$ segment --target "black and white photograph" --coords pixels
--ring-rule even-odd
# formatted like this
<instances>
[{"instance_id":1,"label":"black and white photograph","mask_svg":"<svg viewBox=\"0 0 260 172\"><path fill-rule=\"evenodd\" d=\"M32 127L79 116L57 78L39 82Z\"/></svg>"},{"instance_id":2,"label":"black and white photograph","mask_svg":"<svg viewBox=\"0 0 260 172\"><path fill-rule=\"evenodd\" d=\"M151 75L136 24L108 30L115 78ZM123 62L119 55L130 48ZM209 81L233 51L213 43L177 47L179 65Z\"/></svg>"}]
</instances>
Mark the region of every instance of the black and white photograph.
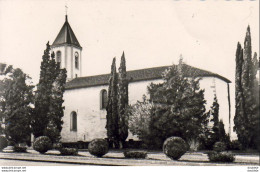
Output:
<instances>
[{"instance_id":1,"label":"black and white photograph","mask_svg":"<svg viewBox=\"0 0 260 172\"><path fill-rule=\"evenodd\" d=\"M259 96L260 81L259 40L259 0L253 0L40 0L0 0L0 164L1 172L64 171L106 170L111 171L134 170L201 171L226 171L259 172L260 133ZM125 166L122 170L114 166Z\"/></svg>"}]
</instances>

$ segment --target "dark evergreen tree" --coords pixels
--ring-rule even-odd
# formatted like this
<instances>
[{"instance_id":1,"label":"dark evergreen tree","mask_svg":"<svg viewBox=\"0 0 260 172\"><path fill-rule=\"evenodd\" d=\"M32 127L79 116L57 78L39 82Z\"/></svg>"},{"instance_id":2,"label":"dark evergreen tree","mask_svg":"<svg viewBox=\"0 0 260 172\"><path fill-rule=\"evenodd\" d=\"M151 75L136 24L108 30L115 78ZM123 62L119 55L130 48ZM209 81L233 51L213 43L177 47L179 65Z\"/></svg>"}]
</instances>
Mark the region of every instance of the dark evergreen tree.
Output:
<instances>
[{"instance_id":1,"label":"dark evergreen tree","mask_svg":"<svg viewBox=\"0 0 260 172\"><path fill-rule=\"evenodd\" d=\"M32 126L34 137L36 138L44 135L44 130L46 129L48 122L47 114L49 113L49 109L51 98L51 94L52 80L53 76L50 70L50 48L49 43L47 43L46 48L42 57L41 67L40 76L39 82L37 86L37 90L35 96L35 107L32 120Z\"/></svg>"},{"instance_id":2,"label":"dark evergreen tree","mask_svg":"<svg viewBox=\"0 0 260 172\"><path fill-rule=\"evenodd\" d=\"M155 103L155 111L152 117L150 125L151 133L154 136L153 141L158 140L157 145L161 147L161 145L165 139L171 136L178 136L183 138L187 141L194 139L198 139L203 129L203 124L207 118L207 114L205 112L205 107L204 90L200 90L199 83L200 78L191 77L189 78L185 77L185 72L184 66L181 59L178 66L173 66L166 71L163 75L164 82L161 84L152 84L148 87L148 91L150 95L151 101Z\"/></svg>"},{"instance_id":3,"label":"dark evergreen tree","mask_svg":"<svg viewBox=\"0 0 260 172\"><path fill-rule=\"evenodd\" d=\"M9 141L15 142L16 144L30 141L30 137L31 131L30 127L31 109L31 105L33 102L33 95L32 91L33 87L32 85L28 85L28 82L31 78L20 69L14 69L10 65L3 73L6 77L0 81L1 92L0 90L0 101L1 117L5 119L5 123L4 133Z\"/></svg>"},{"instance_id":4,"label":"dark evergreen tree","mask_svg":"<svg viewBox=\"0 0 260 172\"><path fill-rule=\"evenodd\" d=\"M128 105L128 82L126 70L126 66L124 52L123 52L119 69L118 82L118 107L119 113L118 111L119 118L119 122L118 126L119 132L119 138L122 143L124 143L128 136L128 119L126 111L126 109Z\"/></svg>"},{"instance_id":5,"label":"dark evergreen tree","mask_svg":"<svg viewBox=\"0 0 260 172\"><path fill-rule=\"evenodd\" d=\"M243 99L244 99L243 93L242 82L242 75L243 57L243 50L240 43L238 42L237 46L236 55L236 67L235 86L235 110L234 125L235 123L234 130L235 130L240 141L243 145L246 145L246 142L243 143L243 141L246 141L246 134L245 136L246 129L245 125L247 125L243 122L245 117L244 103Z\"/></svg>"},{"instance_id":6,"label":"dark evergreen tree","mask_svg":"<svg viewBox=\"0 0 260 172\"><path fill-rule=\"evenodd\" d=\"M210 120L213 124L211 137L212 143L212 147L214 143L218 141L219 141L219 104L216 96L216 94L214 98L213 105L212 104L211 108L210 112L211 110L212 119Z\"/></svg>"},{"instance_id":7,"label":"dark evergreen tree","mask_svg":"<svg viewBox=\"0 0 260 172\"><path fill-rule=\"evenodd\" d=\"M111 75L109 81L108 98L107 113L106 120L107 118L106 130L107 128L107 135L110 142L112 142L115 148L119 148L119 139L118 120L118 76L116 70L116 59L114 58L112 63L111 70Z\"/></svg>"},{"instance_id":8,"label":"dark evergreen tree","mask_svg":"<svg viewBox=\"0 0 260 172\"><path fill-rule=\"evenodd\" d=\"M59 64L55 62L54 52L50 57L50 46L47 42L46 49L42 58L41 67L40 77L35 97L35 107L33 115L32 126L34 136L37 137L45 135L49 136L52 141L56 142L59 140L60 134L56 134L53 138L53 133L60 133L62 127L63 121L62 123L63 111L64 107L62 106L63 100L63 94L65 90L66 74L66 69L59 69ZM50 132L53 132L51 135Z\"/></svg>"},{"instance_id":9,"label":"dark evergreen tree","mask_svg":"<svg viewBox=\"0 0 260 172\"><path fill-rule=\"evenodd\" d=\"M218 126L219 130L218 133L219 137L218 135L219 139L219 141L223 142L228 146L229 146L230 140L229 136L227 135L225 131L225 127L223 122L224 121L220 120Z\"/></svg>"},{"instance_id":10,"label":"dark evergreen tree","mask_svg":"<svg viewBox=\"0 0 260 172\"><path fill-rule=\"evenodd\" d=\"M106 118L106 122L107 136L110 142L112 139L113 135L113 131L112 124L113 126L112 115L112 97L111 93L112 87L112 83L113 71L115 63L115 59L114 58L111 66L111 72L109 80L108 95L108 102L106 108L107 113Z\"/></svg>"},{"instance_id":11,"label":"dark evergreen tree","mask_svg":"<svg viewBox=\"0 0 260 172\"><path fill-rule=\"evenodd\" d=\"M64 101L63 98L63 94L65 90L66 77L67 77L66 73L66 69L59 69L59 65L55 64L56 70L53 72L57 72L55 74L56 77L53 83L52 88L50 107L49 108L50 110L48 114L49 121L47 126L44 132L44 135L48 136L52 141L53 142L58 142L60 139L60 133L62 129L62 125L63 123L62 118L64 115L64 111L63 111L65 107L63 106L62 105ZM54 55L53 53L52 56L52 61L55 62Z\"/></svg>"},{"instance_id":12,"label":"dark evergreen tree","mask_svg":"<svg viewBox=\"0 0 260 172\"><path fill-rule=\"evenodd\" d=\"M251 36L250 31L250 27L248 26L246 35L244 43L244 51L241 47L239 43L238 46L236 56L236 112L234 120L235 125L234 128L238 136L238 140L240 141L244 148L256 148L259 134L258 135L258 131L259 121L259 92L257 84L256 77L258 62L256 52L253 58L252 57Z\"/></svg>"}]
</instances>

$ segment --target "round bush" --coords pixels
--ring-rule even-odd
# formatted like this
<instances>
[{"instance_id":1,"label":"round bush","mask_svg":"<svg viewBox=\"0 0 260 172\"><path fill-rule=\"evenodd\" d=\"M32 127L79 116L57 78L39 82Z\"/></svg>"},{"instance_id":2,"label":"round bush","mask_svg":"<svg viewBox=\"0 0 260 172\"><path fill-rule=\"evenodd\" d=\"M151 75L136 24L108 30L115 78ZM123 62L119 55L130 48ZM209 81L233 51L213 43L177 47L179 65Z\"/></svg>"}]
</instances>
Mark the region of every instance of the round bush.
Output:
<instances>
[{"instance_id":1,"label":"round bush","mask_svg":"<svg viewBox=\"0 0 260 172\"><path fill-rule=\"evenodd\" d=\"M178 137L171 137L167 139L166 139L163 145L163 151L165 155L174 160L177 160L183 155L187 152L187 147L186 143L182 138Z\"/></svg>"},{"instance_id":2,"label":"round bush","mask_svg":"<svg viewBox=\"0 0 260 172\"><path fill-rule=\"evenodd\" d=\"M59 150L62 156L63 155L78 155L78 149L76 148L60 148Z\"/></svg>"},{"instance_id":3,"label":"round bush","mask_svg":"<svg viewBox=\"0 0 260 172\"><path fill-rule=\"evenodd\" d=\"M231 143L230 149L233 150L242 150L242 144L237 140L233 140Z\"/></svg>"},{"instance_id":4,"label":"round bush","mask_svg":"<svg viewBox=\"0 0 260 172\"><path fill-rule=\"evenodd\" d=\"M221 152L226 150L226 144L222 142L216 142L213 147L213 150L217 152Z\"/></svg>"},{"instance_id":5,"label":"round bush","mask_svg":"<svg viewBox=\"0 0 260 172\"><path fill-rule=\"evenodd\" d=\"M125 158L130 158L141 159L145 159L147 156L147 152L143 151L125 151L124 154Z\"/></svg>"},{"instance_id":6,"label":"round bush","mask_svg":"<svg viewBox=\"0 0 260 172\"><path fill-rule=\"evenodd\" d=\"M0 136L0 151L1 151L8 146L8 142L6 138L4 136Z\"/></svg>"},{"instance_id":7,"label":"round bush","mask_svg":"<svg viewBox=\"0 0 260 172\"><path fill-rule=\"evenodd\" d=\"M13 151L16 152L27 152L27 147L26 146L22 146L16 145L13 147Z\"/></svg>"},{"instance_id":8,"label":"round bush","mask_svg":"<svg viewBox=\"0 0 260 172\"><path fill-rule=\"evenodd\" d=\"M53 149L58 150L62 149L63 147L62 143L54 143L53 145Z\"/></svg>"},{"instance_id":9,"label":"round bush","mask_svg":"<svg viewBox=\"0 0 260 172\"><path fill-rule=\"evenodd\" d=\"M41 136L37 138L36 139L33 145L33 149L41 153L42 154L43 154L49 150L52 149L52 143L49 137L45 136Z\"/></svg>"},{"instance_id":10,"label":"round bush","mask_svg":"<svg viewBox=\"0 0 260 172\"><path fill-rule=\"evenodd\" d=\"M89 143L88 148L89 153L93 155L98 157L102 157L104 155L108 152L109 148L108 142L104 139L95 139L93 140Z\"/></svg>"},{"instance_id":11,"label":"round bush","mask_svg":"<svg viewBox=\"0 0 260 172\"><path fill-rule=\"evenodd\" d=\"M8 139L8 146L15 146L17 144L13 141L9 141Z\"/></svg>"},{"instance_id":12,"label":"round bush","mask_svg":"<svg viewBox=\"0 0 260 172\"><path fill-rule=\"evenodd\" d=\"M234 155L230 153L224 152L212 152L208 154L208 157L211 162L233 162L235 159Z\"/></svg>"}]
</instances>

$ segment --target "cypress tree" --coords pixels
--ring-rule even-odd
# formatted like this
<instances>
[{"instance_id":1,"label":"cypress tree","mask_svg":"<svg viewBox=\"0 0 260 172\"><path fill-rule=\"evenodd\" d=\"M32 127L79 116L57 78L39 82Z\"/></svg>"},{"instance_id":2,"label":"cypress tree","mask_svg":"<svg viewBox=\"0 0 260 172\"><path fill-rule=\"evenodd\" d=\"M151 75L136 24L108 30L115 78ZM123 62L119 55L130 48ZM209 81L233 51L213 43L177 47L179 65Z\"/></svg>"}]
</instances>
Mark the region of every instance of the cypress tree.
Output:
<instances>
[{"instance_id":1,"label":"cypress tree","mask_svg":"<svg viewBox=\"0 0 260 172\"><path fill-rule=\"evenodd\" d=\"M119 138L122 143L124 143L128 136L128 123L127 118L126 109L128 105L128 82L127 78L125 57L124 52L123 53L121 57L121 61L119 69L118 82L118 101L119 127Z\"/></svg>"},{"instance_id":2,"label":"cypress tree","mask_svg":"<svg viewBox=\"0 0 260 172\"><path fill-rule=\"evenodd\" d=\"M258 133L259 117L259 92L256 79L257 68L258 62L256 53L254 53L254 57L252 59L251 35L250 31L250 27L248 26L244 43L244 51L238 43L238 46L236 56L236 112L234 120L235 125L234 129L237 133L238 138L244 148L256 148L257 144Z\"/></svg>"},{"instance_id":3,"label":"cypress tree","mask_svg":"<svg viewBox=\"0 0 260 172\"><path fill-rule=\"evenodd\" d=\"M46 129L48 122L47 114L49 113L49 109L51 98L52 77L52 74L50 70L50 48L49 41L46 45L46 51L45 49L44 54L42 57L41 67L39 83L37 85L37 90L35 94L35 108L34 110L32 124L33 134L35 138L39 137L44 135L44 130Z\"/></svg>"},{"instance_id":4,"label":"cypress tree","mask_svg":"<svg viewBox=\"0 0 260 172\"><path fill-rule=\"evenodd\" d=\"M258 125L259 127L259 98L258 100L259 91L257 88L256 74L257 72L257 56L255 52L254 57L255 58L252 58L252 54L251 39L250 27L248 25L246 36L244 43L244 62L242 68L242 84L245 108L245 119L247 131L246 133L247 135L247 140L246 147L255 148L257 147L257 138L259 134L257 128Z\"/></svg>"},{"instance_id":5,"label":"cypress tree","mask_svg":"<svg viewBox=\"0 0 260 172\"><path fill-rule=\"evenodd\" d=\"M238 138L241 143L241 144L245 145L247 143L244 141L248 140L244 137L246 137L246 128L244 118L245 118L244 101L243 91L242 84L242 75L243 57L243 50L240 43L238 42L237 46L236 55L236 67L235 86L235 110L234 125L235 123L234 130L236 131Z\"/></svg>"},{"instance_id":6,"label":"cypress tree","mask_svg":"<svg viewBox=\"0 0 260 172\"><path fill-rule=\"evenodd\" d=\"M55 57L54 53L50 54L50 46L48 41L46 49L42 58L41 67L40 77L35 97L35 108L33 114L32 127L34 136L37 137L45 135L45 136L49 136L52 141L55 142L59 141L60 136L60 132L62 128L63 121L62 120L64 107L62 105L63 101L63 94L65 90L66 77L66 69L60 69L58 63L55 62Z\"/></svg>"},{"instance_id":7,"label":"cypress tree","mask_svg":"<svg viewBox=\"0 0 260 172\"><path fill-rule=\"evenodd\" d=\"M112 107L111 109L112 101L111 96L112 80L112 74L114 66L113 67L114 63L114 58L111 66L111 72L109 80L108 95L108 102L106 108L107 113L106 118L106 122L107 136L109 140L111 140L113 135L112 128Z\"/></svg>"},{"instance_id":8,"label":"cypress tree","mask_svg":"<svg viewBox=\"0 0 260 172\"><path fill-rule=\"evenodd\" d=\"M106 127L107 131L107 134L109 141L113 143L116 148L119 148L119 142L118 123L118 85L118 78L116 70L116 60L114 57L113 60L111 68L111 75L109 80L108 99L108 104L106 109L107 111L107 117L106 115L107 121Z\"/></svg>"},{"instance_id":9,"label":"cypress tree","mask_svg":"<svg viewBox=\"0 0 260 172\"><path fill-rule=\"evenodd\" d=\"M52 54L52 61L53 61L55 65L54 68L54 73L55 72L53 76L55 76L54 80L53 80L50 106L49 108L50 110L48 114L48 118L49 120L46 128L44 132L44 135L48 136L52 141L53 142L58 142L60 139L60 133L62 129L62 125L63 123L62 118L64 115L64 111L63 111L65 107L63 106L62 105L64 101L63 98L63 94L65 90L66 76L67 78L66 72L67 74L66 69L59 69L59 65L55 64L55 63L54 54Z\"/></svg>"},{"instance_id":10,"label":"cypress tree","mask_svg":"<svg viewBox=\"0 0 260 172\"><path fill-rule=\"evenodd\" d=\"M213 122L213 124L212 131L213 131L212 135L211 139L212 137L212 142L213 144L218 141L219 141L219 105L216 95L215 95L212 107L211 106L211 111L212 119L209 121Z\"/></svg>"}]
</instances>

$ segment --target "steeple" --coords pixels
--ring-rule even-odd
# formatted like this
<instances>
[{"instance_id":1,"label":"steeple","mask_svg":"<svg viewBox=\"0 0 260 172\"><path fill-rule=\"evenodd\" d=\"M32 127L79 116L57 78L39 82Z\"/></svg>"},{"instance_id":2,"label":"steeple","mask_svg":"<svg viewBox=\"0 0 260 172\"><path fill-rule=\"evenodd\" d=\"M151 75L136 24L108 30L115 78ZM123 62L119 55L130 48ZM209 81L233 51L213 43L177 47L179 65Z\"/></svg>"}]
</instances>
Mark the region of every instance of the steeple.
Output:
<instances>
[{"instance_id":1,"label":"steeple","mask_svg":"<svg viewBox=\"0 0 260 172\"><path fill-rule=\"evenodd\" d=\"M79 43L70 25L68 21L68 17L66 13L65 18L65 22L56 38L53 43L52 46L53 47L54 47L67 44L68 45L73 45L79 48L82 48Z\"/></svg>"},{"instance_id":2,"label":"steeple","mask_svg":"<svg viewBox=\"0 0 260 172\"><path fill-rule=\"evenodd\" d=\"M67 81L79 77L81 77L82 67L82 48L77 39L68 21L67 11L66 9L65 22L62 27L56 38L51 46L51 50L55 53L55 56L56 62L59 62L59 67L61 68L65 68L67 71Z\"/></svg>"}]
</instances>

